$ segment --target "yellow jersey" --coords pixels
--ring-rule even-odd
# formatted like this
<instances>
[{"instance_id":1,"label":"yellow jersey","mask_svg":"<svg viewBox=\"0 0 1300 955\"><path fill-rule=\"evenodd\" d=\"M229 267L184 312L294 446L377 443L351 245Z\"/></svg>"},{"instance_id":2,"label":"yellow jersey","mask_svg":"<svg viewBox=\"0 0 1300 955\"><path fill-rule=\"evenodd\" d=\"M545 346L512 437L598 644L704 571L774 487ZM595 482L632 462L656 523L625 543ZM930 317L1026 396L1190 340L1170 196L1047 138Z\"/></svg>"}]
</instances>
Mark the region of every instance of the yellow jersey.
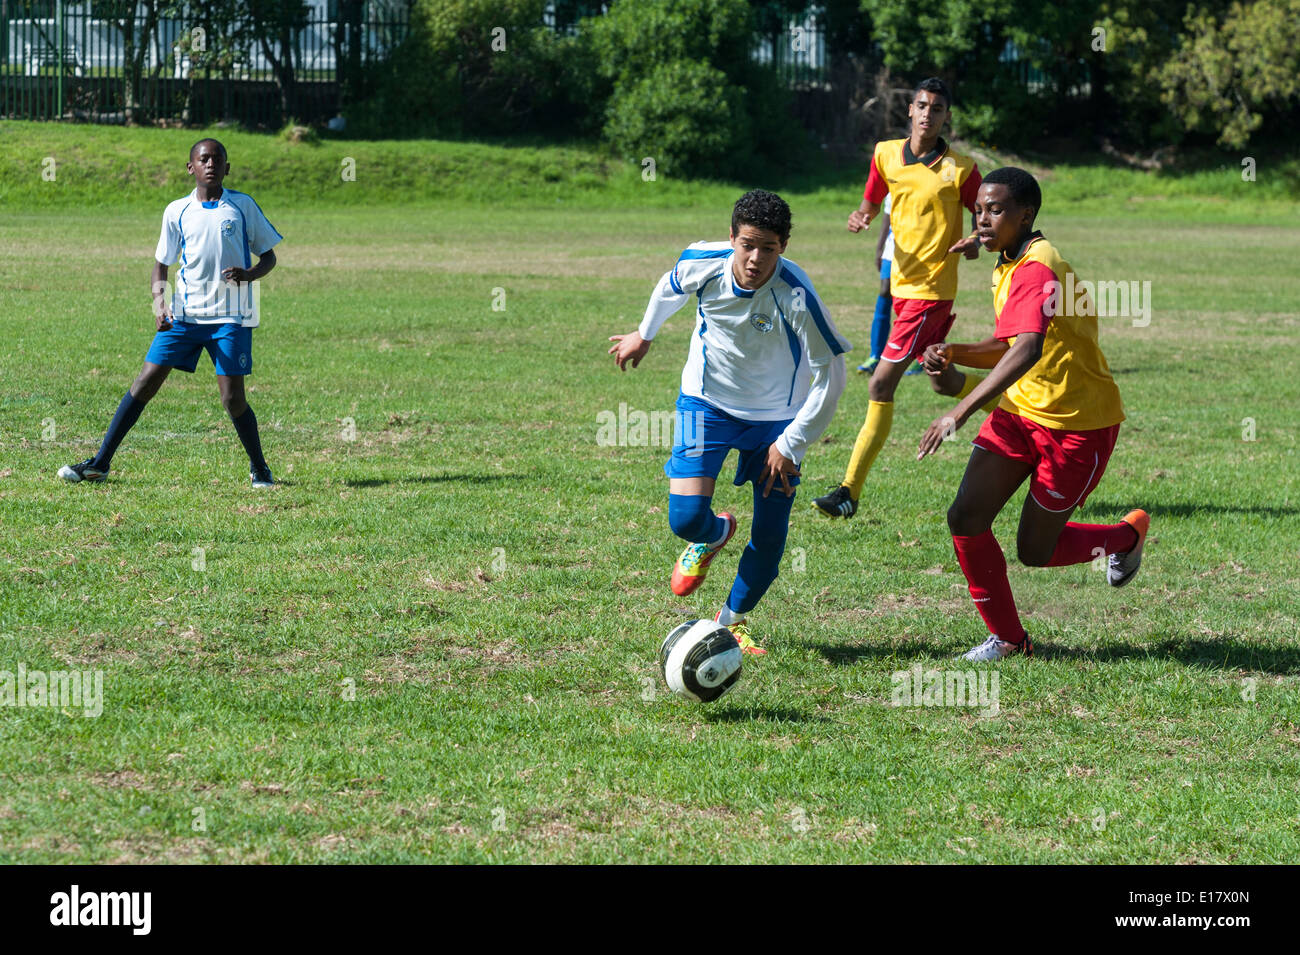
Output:
<instances>
[{"instance_id":1,"label":"yellow jersey","mask_svg":"<svg viewBox=\"0 0 1300 955\"><path fill-rule=\"evenodd\" d=\"M1098 329L1095 311L1090 302L1064 301L1064 289L1077 287L1077 280L1066 281L1071 267L1039 232L1033 233L1013 258L1001 254L991 277L996 321L994 336L1011 344L1020 333L1036 332L1044 335L1042 354L1038 362L1004 392L999 407L1050 428L1083 431L1112 427L1125 419L1120 395L1098 342Z\"/></svg>"},{"instance_id":2,"label":"yellow jersey","mask_svg":"<svg viewBox=\"0 0 1300 955\"><path fill-rule=\"evenodd\" d=\"M890 278L891 294L898 299L951 300L956 296L958 255L947 250L965 236L963 206L971 211L982 179L974 160L951 150L941 137L934 149L919 158L912 153L909 138L877 143L863 197L872 202L881 203L887 194L892 196L890 226L896 240Z\"/></svg>"}]
</instances>

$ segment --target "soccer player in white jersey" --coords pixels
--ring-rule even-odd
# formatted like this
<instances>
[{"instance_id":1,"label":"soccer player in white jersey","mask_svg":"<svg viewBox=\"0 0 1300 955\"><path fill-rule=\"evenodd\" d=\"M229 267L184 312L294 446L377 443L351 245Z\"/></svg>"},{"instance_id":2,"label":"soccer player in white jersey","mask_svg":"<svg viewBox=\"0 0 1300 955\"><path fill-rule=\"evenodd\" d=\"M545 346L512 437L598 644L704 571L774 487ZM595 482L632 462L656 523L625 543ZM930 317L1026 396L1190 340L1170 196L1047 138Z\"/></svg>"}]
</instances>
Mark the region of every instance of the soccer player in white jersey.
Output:
<instances>
[{"instance_id":1,"label":"soccer player in white jersey","mask_svg":"<svg viewBox=\"0 0 1300 955\"><path fill-rule=\"evenodd\" d=\"M729 513L714 514L711 505L716 479L730 450L740 451L734 485L753 483L753 517L750 534L729 597L715 619L733 631L744 652L765 653L753 641L745 619L777 577L801 463L808 447L819 438L832 419L846 379L844 354L852 348L840 335L804 271L783 256L791 229L790 208L778 195L756 189L741 197L733 209L729 242L698 242L687 248L657 286L637 331L612 337L610 351L621 370L640 364L664 321L694 295L698 306L677 404L677 434L665 472L669 478L669 524L674 533L689 542L674 566L670 587L679 597L691 594L703 583L710 563L735 533L738 521Z\"/></svg>"},{"instance_id":2,"label":"soccer player in white jersey","mask_svg":"<svg viewBox=\"0 0 1300 955\"><path fill-rule=\"evenodd\" d=\"M270 487L275 483L262 451L256 418L245 398L244 377L252 371L251 336L259 322L254 282L268 274L277 262L273 247L282 239L251 197L222 186L230 168L224 146L215 139L203 139L191 147L187 169L197 184L192 193L169 204L165 210L151 280L157 331L140 373L119 405L96 456L59 469L58 476L70 482L104 482L117 447L173 368L194 373L201 353L206 348L214 363L221 400L249 457L252 487ZM168 269L179 260L181 264L171 302L166 299ZM260 258L254 267L251 256Z\"/></svg>"}]
</instances>

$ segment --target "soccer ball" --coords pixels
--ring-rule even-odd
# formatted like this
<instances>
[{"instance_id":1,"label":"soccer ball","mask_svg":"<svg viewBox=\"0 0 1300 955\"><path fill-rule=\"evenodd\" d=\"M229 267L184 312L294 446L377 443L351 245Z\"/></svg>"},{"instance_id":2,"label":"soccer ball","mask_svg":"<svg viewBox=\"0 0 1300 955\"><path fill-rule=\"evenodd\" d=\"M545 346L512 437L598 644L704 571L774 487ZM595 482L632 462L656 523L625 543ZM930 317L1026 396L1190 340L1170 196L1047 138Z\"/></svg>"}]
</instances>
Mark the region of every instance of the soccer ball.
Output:
<instances>
[{"instance_id":1,"label":"soccer ball","mask_svg":"<svg viewBox=\"0 0 1300 955\"><path fill-rule=\"evenodd\" d=\"M660 650L661 671L666 684L674 693L696 702L710 702L724 695L739 679L742 666L742 652L736 639L727 628L712 620L692 620L677 626L665 639Z\"/></svg>"}]
</instances>

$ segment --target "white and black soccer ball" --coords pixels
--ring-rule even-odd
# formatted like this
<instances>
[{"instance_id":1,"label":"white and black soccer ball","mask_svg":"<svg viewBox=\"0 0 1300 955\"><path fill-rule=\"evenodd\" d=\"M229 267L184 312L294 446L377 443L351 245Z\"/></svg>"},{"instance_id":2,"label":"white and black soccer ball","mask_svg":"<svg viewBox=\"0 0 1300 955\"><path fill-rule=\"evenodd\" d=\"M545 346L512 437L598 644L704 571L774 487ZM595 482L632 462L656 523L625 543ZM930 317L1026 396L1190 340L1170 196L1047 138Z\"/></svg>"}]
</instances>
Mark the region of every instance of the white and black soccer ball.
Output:
<instances>
[{"instance_id":1,"label":"white and black soccer ball","mask_svg":"<svg viewBox=\"0 0 1300 955\"><path fill-rule=\"evenodd\" d=\"M739 680L742 667L742 650L729 629L712 620L692 620L678 626L665 638L660 651L661 671L666 684L674 693L696 702L710 702L722 696Z\"/></svg>"}]
</instances>

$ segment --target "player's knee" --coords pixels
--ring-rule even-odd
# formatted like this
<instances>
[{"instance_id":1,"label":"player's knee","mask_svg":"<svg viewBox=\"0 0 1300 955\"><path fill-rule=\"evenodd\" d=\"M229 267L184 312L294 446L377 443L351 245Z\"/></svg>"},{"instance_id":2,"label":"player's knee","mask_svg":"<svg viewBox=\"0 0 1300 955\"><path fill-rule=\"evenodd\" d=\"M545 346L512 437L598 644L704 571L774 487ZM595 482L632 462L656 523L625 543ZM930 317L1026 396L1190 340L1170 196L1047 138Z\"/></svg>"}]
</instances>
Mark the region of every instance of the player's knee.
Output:
<instances>
[{"instance_id":1,"label":"player's knee","mask_svg":"<svg viewBox=\"0 0 1300 955\"><path fill-rule=\"evenodd\" d=\"M699 495L685 495L669 494L669 525L674 534L687 540L696 541L709 535L712 528L713 516L710 497Z\"/></svg>"},{"instance_id":2,"label":"player's knee","mask_svg":"<svg viewBox=\"0 0 1300 955\"><path fill-rule=\"evenodd\" d=\"M1017 545L1017 557L1021 564L1030 567L1044 567L1049 564L1054 548L1045 548L1041 543L1018 540Z\"/></svg>"},{"instance_id":3,"label":"player's knee","mask_svg":"<svg viewBox=\"0 0 1300 955\"><path fill-rule=\"evenodd\" d=\"M983 518L960 501L955 501L950 507L947 513L947 520L951 535L957 536L975 536L987 529L983 524Z\"/></svg>"},{"instance_id":4,"label":"player's knee","mask_svg":"<svg viewBox=\"0 0 1300 955\"><path fill-rule=\"evenodd\" d=\"M756 550L763 556L778 562L783 554L788 534L788 526L772 527L756 527L751 527L751 540Z\"/></svg>"},{"instance_id":5,"label":"player's knee","mask_svg":"<svg viewBox=\"0 0 1300 955\"><path fill-rule=\"evenodd\" d=\"M136 400L147 403L158 391L166 375L154 372L142 371L130 388L130 393Z\"/></svg>"},{"instance_id":6,"label":"player's knee","mask_svg":"<svg viewBox=\"0 0 1300 955\"><path fill-rule=\"evenodd\" d=\"M868 392L870 400L878 402L891 402L894 396L895 386L893 382L873 376L869 383Z\"/></svg>"},{"instance_id":7,"label":"player's knee","mask_svg":"<svg viewBox=\"0 0 1300 955\"><path fill-rule=\"evenodd\" d=\"M241 395L221 395L222 406L229 416L233 419L237 418L244 414L248 407L246 399Z\"/></svg>"}]
</instances>

